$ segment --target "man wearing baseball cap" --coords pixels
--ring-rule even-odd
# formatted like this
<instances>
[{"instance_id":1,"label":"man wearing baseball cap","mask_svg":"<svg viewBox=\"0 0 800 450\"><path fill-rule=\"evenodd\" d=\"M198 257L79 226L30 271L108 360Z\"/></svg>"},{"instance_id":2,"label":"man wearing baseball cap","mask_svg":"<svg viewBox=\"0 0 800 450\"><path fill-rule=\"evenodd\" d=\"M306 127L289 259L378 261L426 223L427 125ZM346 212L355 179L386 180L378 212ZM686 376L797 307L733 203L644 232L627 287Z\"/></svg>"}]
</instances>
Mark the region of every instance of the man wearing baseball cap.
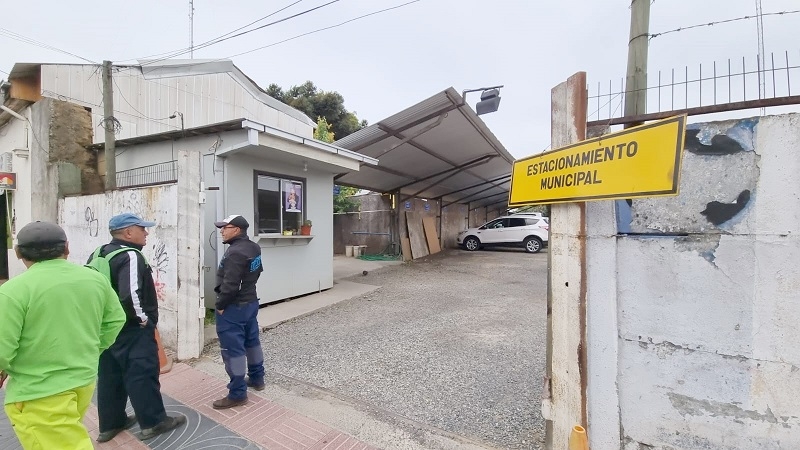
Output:
<instances>
[{"instance_id":1,"label":"man wearing baseball cap","mask_svg":"<svg viewBox=\"0 0 800 450\"><path fill-rule=\"evenodd\" d=\"M224 243L229 245L218 267L215 290L217 294L216 303L216 329L219 339L223 361L230 380L228 386L229 392L226 397L214 401L212 405L214 409L224 409L242 405L247 402L247 385L259 391L265 388L263 360L263 354L259 338L259 329L257 319L259 300L256 288L257 281L262 271L261 250L259 245L251 241L247 235L249 224L245 218L240 215L232 215L214 224L220 231Z\"/></svg>"},{"instance_id":2,"label":"man wearing baseball cap","mask_svg":"<svg viewBox=\"0 0 800 450\"><path fill-rule=\"evenodd\" d=\"M114 341L125 321L125 313L107 279L97 272L66 261L69 251L66 234L57 224L46 222L34 222L22 227L17 236L16 253L28 269L0 286L0 372L9 376L5 400L5 410L23 448L64 448L89 450L93 448L88 432L82 422L94 391L98 358Z\"/></svg>"},{"instance_id":3,"label":"man wearing baseball cap","mask_svg":"<svg viewBox=\"0 0 800 450\"><path fill-rule=\"evenodd\" d=\"M145 440L171 430L185 422L185 416L167 416L160 391L158 348L155 336L155 330L158 319L158 300L151 268L141 251L147 243L148 228L155 226L155 222L147 221L132 213L123 213L109 219L109 230L112 240L95 251L89 261L96 255L103 257L122 249L109 260L111 283L126 314L127 320L113 345L100 355L97 391L97 401L99 424L98 442L109 441L122 431L138 422L142 430L139 438ZM129 398L136 417L126 416L125 408Z\"/></svg>"}]
</instances>

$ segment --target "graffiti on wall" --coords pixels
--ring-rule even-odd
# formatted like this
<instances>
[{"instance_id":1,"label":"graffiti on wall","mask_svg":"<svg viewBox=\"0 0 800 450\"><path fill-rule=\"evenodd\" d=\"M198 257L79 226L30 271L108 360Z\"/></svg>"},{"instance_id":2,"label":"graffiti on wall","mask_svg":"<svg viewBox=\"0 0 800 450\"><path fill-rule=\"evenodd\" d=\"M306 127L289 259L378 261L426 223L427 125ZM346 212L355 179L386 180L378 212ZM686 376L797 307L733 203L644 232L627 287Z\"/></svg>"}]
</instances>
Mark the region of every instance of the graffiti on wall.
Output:
<instances>
[{"instance_id":1,"label":"graffiti on wall","mask_svg":"<svg viewBox=\"0 0 800 450\"><path fill-rule=\"evenodd\" d=\"M99 233L99 220L95 216L94 210L90 207L86 207L84 216L86 223L87 230L90 237L97 237Z\"/></svg>"},{"instance_id":2,"label":"graffiti on wall","mask_svg":"<svg viewBox=\"0 0 800 450\"><path fill-rule=\"evenodd\" d=\"M153 252L153 258L150 262L153 273L158 301L164 301L166 294L166 284L165 280L167 277L169 261L169 256L165 244L159 240L151 245Z\"/></svg>"},{"instance_id":3,"label":"graffiti on wall","mask_svg":"<svg viewBox=\"0 0 800 450\"><path fill-rule=\"evenodd\" d=\"M177 300L177 252L177 185L122 190L96 195L64 198L60 203L60 221L70 241L70 261L83 264L98 246L108 243L112 239L106 227L109 220L113 215L125 212L132 212L148 220L156 221L156 226L148 230L147 244L142 251L152 268L159 302L167 309L174 310Z\"/></svg>"}]
</instances>

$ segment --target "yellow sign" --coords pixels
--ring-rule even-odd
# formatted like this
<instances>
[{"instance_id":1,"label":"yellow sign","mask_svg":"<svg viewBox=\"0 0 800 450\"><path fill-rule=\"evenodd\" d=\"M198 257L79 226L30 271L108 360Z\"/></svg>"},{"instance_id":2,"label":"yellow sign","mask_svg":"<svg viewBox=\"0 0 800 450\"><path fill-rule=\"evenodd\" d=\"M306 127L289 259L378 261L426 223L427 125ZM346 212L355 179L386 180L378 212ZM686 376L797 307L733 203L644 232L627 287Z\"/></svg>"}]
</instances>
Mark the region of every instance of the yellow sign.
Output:
<instances>
[{"instance_id":1,"label":"yellow sign","mask_svg":"<svg viewBox=\"0 0 800 450\"><path fill-rule=\"evenodd\" d=\"M682 115L581 142L573 145L516 161L513 166L509 203L511 207L527 205L621 198L652 197L678 195L682 153L684 143L686 115Z\"/></svg>"}]
</instances>

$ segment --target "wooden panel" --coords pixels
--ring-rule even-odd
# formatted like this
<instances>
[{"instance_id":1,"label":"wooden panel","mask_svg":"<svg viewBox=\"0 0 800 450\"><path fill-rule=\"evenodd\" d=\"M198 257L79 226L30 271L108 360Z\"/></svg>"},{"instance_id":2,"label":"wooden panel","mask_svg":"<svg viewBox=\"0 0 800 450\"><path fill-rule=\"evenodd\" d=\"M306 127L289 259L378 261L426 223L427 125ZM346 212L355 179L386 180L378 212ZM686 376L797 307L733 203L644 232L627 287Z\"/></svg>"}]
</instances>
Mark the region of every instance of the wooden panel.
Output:
<instances>
[{"instance_id":1,"label":"wooden panel","mask_svg":"<svg viewBox=\"0 0 800 450\"><path fill-rule=\"evenodd\" d=\"M411 247L412 255L414 259L420 258L428 255L428 248L423 229L422 221L420 215L411 211L406 211L406 223Z\"/></svg>"},{"instance_id":2,"label":"wooden panel","mask_svg":"<svg viewBox=\"0 0 800 450\"><path fill-rule=\"evenodd\" d=\"M441 249L435 223L435 218L433 217L427 216L422 218L423 227L429 250L430 254L439 253Z\"/></svg>"},{"instance_id":3,"label":"wooden panel","mask_svg":"<svg viewBox=\"0 0 800 450\"><path fill-rule=\"evenodd\" d=\"M401 237L401 243L402 257L404 262L412 260L412 256L411 247L410 241L408 237Z\"/></svg>"},{"instance_id":4,"label":"wooden panel","mask_svg":"<svg viewBox=\"0 0 800 450\"><path fill-rule=\"evenodd\" d=\"M25 77L23 78L15 78L11 80L11 85L9 93L11 98L35 102L41 99L41 89L39 77Z\"/></svg>"}]
</instances>

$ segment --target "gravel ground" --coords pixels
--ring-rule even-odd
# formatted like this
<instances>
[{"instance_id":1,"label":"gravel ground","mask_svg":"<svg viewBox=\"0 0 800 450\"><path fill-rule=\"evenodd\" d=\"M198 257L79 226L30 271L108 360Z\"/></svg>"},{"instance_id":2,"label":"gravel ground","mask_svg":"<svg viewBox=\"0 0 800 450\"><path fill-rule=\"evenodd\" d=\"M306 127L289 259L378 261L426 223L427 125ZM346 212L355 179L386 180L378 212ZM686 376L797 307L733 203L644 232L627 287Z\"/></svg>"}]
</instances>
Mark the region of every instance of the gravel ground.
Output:
<instances>
[{"instance_id":1,"label":"gravel ground","mask_svg":"<svg viewBox=\"0 0 800 450\"><path fill-rule=\"evenodd\" d=\"M498 250L474 252L451 250L422 261L382 269L349 280L382 287L372 293L338 304L314 314L290 321L264 333L262 339L267 369L337 392L417 421L500 448L515 449L543 449L544 421L540 413L541 382L545 366L547 253L529 254L516 250ZM218 351L212 345L207 356L218 357Z\"/></svg>"}]
</instances>

